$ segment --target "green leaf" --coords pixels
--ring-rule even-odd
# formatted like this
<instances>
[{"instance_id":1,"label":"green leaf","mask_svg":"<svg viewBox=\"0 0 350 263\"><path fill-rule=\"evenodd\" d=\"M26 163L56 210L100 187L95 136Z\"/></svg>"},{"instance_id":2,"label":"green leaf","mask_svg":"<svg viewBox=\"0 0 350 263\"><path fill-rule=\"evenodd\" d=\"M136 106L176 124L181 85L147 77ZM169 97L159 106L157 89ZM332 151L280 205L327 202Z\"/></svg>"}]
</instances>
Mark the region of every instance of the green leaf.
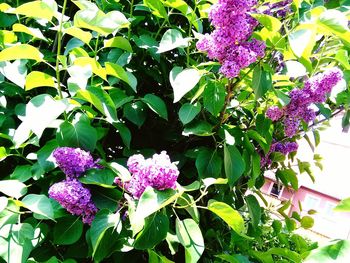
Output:
<instances>
[{"instance_id":1,"label":"green leaf","mask_svg":"<svg viewBox=\"0 0 350 263\"><path fill-rule=\"evenodd\" d=\"M110 75L118 78L122 80L128 84L134 91L136 94L137 90L137 80L134 76L134 75L129 72L125 71L121 66L110 62L106 62L105 64L107 75Z\"/></svg>"},{"instance_id":2,"label":"green leaf","mask_svg":"<svg viewBox=\"0 0 350 263\"><path fill-rule=\"evenodd\" d=\"M244 222L243 218L240 213L232 208L232 207L225 203L216 201L217 200L209 200L208 205L208 209L214 213L227 223L237 234L244 234L245 230Z\"/></svg>"},{"instance_id":3,"label":"green leaf","mask_svg":"<svg viewBox=\"0 0 350 263\"><path fill-rule=\"evenodd\" d=\"M226 177L228 178L229 185L232 187L235 183L242 175L245 170L245 163L240 153L236 147L235 146L227 145L225 143L224 150L224 165Z\"/></svg>"},{"instance_id":4,"label":"green leaf","mask_svg":"<svg viewBox=\"0 0 350 263\"><path fill-rule=\"evenodd\" d=\"M148 186L143 193L140 198L134 215L133 216L135 224L135 230L133 227L133 232L137 233L140 231L143 225L143 220L147 217L176 200L181 194L181 193L174 191L176 190L169 189L161 191L156 190Z\"/></svg>"},{"instance_id":5,"label":"green leaf","mask_svg":"<svg viewBox=\"0 0 350 263\"><path fill-rule=\"evenodd\" d=\"M34 88L41 87L56 87L55 80L55 78L45 73L37 71L31 71L26 77L25 90L30 90Z\"/></svg>"},{"instance_id":6,"label":"green leaf","mask_svg":"<svg viewBox=\"0 0 350 263\"><path fill-rule=\"evenodd\" d=\"M200 80L201 76L198 70L192 68L184 69L184 70L180 67L174 67L171 71L169 76L170 82L174 92L174 103L180 101L182 97L194 88Z\"/></svg>"},{"instance_id":7,"label":"green leaf","mask_svg":"<svg viewBox=\"0 0 350 263\"><path fill-rule=\"evenodd\" d=\"M214 256L218 258L219 258L227 262L232 263L251 263L247 257L238 254L234 255L223 254L219 255Z\"/></svg>"},{"instance_id":8,"label":"green leaf","mask_svg":"<svg viewBox=\"0 0 350 263\"><path fill-rule=\"evenodd\" d=\"M218 154L216 150L212 151L206 150L202 150L198 155L195 163L199 176L200 179L211 177L217 178L221 173L222 164L222 160Z\"/></svg>"},{"instance_id":9,"label":"green leaf","mask_svg":"<svg viewBox=\"0 0 350 263\"><path fill-rule=\"evenodd\" d=\"M73 244L79 240L82 234L83 230L83 224L79 217L69 216L70 217L65 217L58 219L57 223L54 225L53 230L53 243L59 245L69 245Z\"/></svg>"},{"instance_id":10,"label":"green leaf","mask_svg":"<svg viewBox=\"0 0 350 263\"><path fill-rule=\"evenodd\" d=\"M145 121L147 116L146 111L145 105L144 103L140 101L136 101L136 102L126 104L123 108L124 116L130 121L136 125L140 128L143 124Z\"/></svg>"},{"instance_id":11,"label":"green leaf","mask_svg":"<svg viewBox=\"0 0 350 263\"><path fill-rule=\"evenodd\" d=\"M278 32L280 29L282 25L282 24L277 18L264 14L252 14L252 16L256 19L270 31L273 32Z\"/></svg>"},{"instance_id":12,"label":"green leaf","mask_svg":"<svg viewBox=\"0 0 350 263\"><path fill-rule=\"evenodd\" d=\"M58 145L56 140L52 140L48 142L37 152L38 165L39 163L40 167L43 171L44 172L48 172L55 168L55 164L53 161L52 156L52 152L60 145ZM33 172L32 170L33 175L35 174L34 170Z\"/></svg>"},{"instance_id":13,"label":"green leaf","mask_svg":"<svg viewBox=\"0 0 350 263\"><path fill-rule=\"evenodd\" d=\"M95 106L101 113L107 117L107 121L111 123L112 123L117 120L117 116L114 103L110 97L107 92L100 88L96 87L89 87L89 89L87 90L79 90L76 95L79 98L81 98L87 101Z\"/></svg>"},{"instance_id":14,"label":"green leaf","mask_svg":"<svg viewBox=\"0 0 350 263\"><path fill-rule=\"evenodd\" d=\"M33 194L29 194L22 199L23 206L28 209L35 213L36 213L45 217L53 220L54 214L52 206L50 200L47 196L43 195Z\"/></svg>"},{"instance_id":15,"label":"green leaf","mask_svg":"<svg viewBox=\"0 0 350 263\"><path fill-rule=\"evenodd\" d=\"M179 10L183 16L187 18L190 24L194 26L199 33L202 33L203 29L202 23L200 18L198 18L195 11L191 8L189 4L186 3L186 1L180 0L166 0L168 1L163 1L163 5ZM199 9L201 6L199 3L197 6ZM206 9L209 7L208 5Z\"/></svg>"},{"instance_id":16,"label":"green leaf","mask_svg":"<svg viewBox=\"0 0 350 263\"><path fill-rule=\"evenodd\" d=\"M194 122L188 125L184 128L183 135L186 136L192 135L203 136L210 136L214 133L212 131L213 127L208 122L202 121L197 121L199 122Z\"/></svg>"},{"instance_id":17,"label":"green leaf","mask_svg":"<svg viewBox=\"0 0 350 263\"><path fill-rule=\"evenodd\" d=\"M80 10L75 14L74 19L74 26L81 28L85 28L90 30L95 31L105 36L109 34L118 32L120 29L128 27L130 23L124 15L124 14L118 11L112 11L106 14L97 8L92 9L86 9Z\"/></svg>"},{"instance_id":18,"label":"green leaf","mask_svg":"<svg viewBox=\"0 0 350 263\"><path fill-rule=\"evenodd\" d=\"M276 177L280 178L282 182L289 182L294 190L297 191L299 187L298 183L298 179L296 174L294 170L290 169L285 169L283 170L278 170L276 173Z\"/></svg>"},{"instance_id":19,"label":"green leaf","mask_svg":"<svg viewBox=\"0 0 350 263\"><path fill-rule=\"evenodd\" d=\"M84 121L79 121L73 124L66 121L61 124L57 130L56 137L58 143L62 148L62 146L77 147L85 149L92 151L95 149L97 140L97 134L96 129L91 126L88 122Z\"/></svg>"},{"instance_id":20,"label":"green leaf","mask_svg":"<svg viewBox=\"0 0 350 263\"><path fill-rule=\"evenodd\" d=\"M258 99L264 96L265 93L272 88L272 76L270 72L265 71L263 67L259 66L258 66L254 68L252 84L256 98L257 99Z\"/></svg>"},{"instance_id":21,"label":"green leaf","mask_svg":"<svg viewBox=\"0 0 350 263\"><path fill-rule=\"evenodd\" d=\"M157 53L163 53L180 47L183 48L188 46L189 39L185 38L183 38L182 34L179 30L175 29L168 29L164 34L159 44L158 51Z\"/></svg>"},{"instance_id":22,"label":"green leaf","mask_svg":"<svg viewBox=\"0 0 350 263\"><path fill-rule=\"evenodd\" d=\"M158 17L168 20L168 15L166 9L164 8L163 3L159 0L143 0L143 4L148 7L152 10L152 14Z\"/></svg>"},{"instance_id":23,"label":"green leaf","mask_svg":"<svg viewBox=\"0 0 350 263\"><path fill-rule=\"evenodd\" d=\"M131 53L133 52L133 50L131 46L129 41L125 38L120 36L116 37L112 37L114 38L104 40L104 47L106 48L113 47L122 49L127 51Z\"/></svg>"},{"instance_id":24,"label":"green leaf","mask_svg":"<svg viewBox=\"0 0 350 263\"><path fill-rule=\"evenodd\" d=\"M194 104L186 103L182 105L179 111L179 117L181 122L185 125L189 123L200 113L201 109L201 104L198 102Z\"/></svg>"},{"instance_id":25,"label":"green leaf","mask_svg":"<svg viewBox=\"0 0 350 263\"><path fill-rule=\"evenodd\" d=\"M258 201L254 195L248 195L247 197L246 195L246 200L249 212L252 222L253 227L256 228L257 228L260 222L261 216L261 209L260 205Z\"/></svg>"},{"instance_id":26,"label":"green leaf","mask_svg":"<svg viewBox=\"0 0 350 263\"><path fill-rule=\"evenodd\" d=\"M350 198L347 198L343 200L339 202L339 203L334 209L334 211L346 212L350 212Z\"/></svg>"},{"instance_id":27,"label":"green leaf","mask_svg":"<svg viewBox=\"0 0 350 263\"><path fill-rule=\"evenodd\" d=\"M5 147L1 146L0 149L0 161L4 160L8 155Z\"/></svg>"},{"instance_id":28,"label":"green leaf","mask_svg":"<svg viewBox=\"0 0 350 263\"><path fill-rule=\"evenodd\" d=\"M6 195L18 199L27 193L27 186L23 183L17 180L1 180L0 183L0 192L1 192Z\"/></svg>"},{"instance_id":29,"label":"green leaf","mask_svg":"<svg viewBox=\"0 0 350 263\"><path fill-rule=\"evenodd\" d=\"M222 83L211 81L209 81L204 91L203 96L203 100L204 106L212 115L217 116L220 112L224 105L225 101L225 87Z\"/></svg>"},{"instance_id":30,"label":"green leaf","mask_svg":"<svg viewBox=\"0 0 350 263\"><path fill-rule=\"evenodd\" d=\"M185 263L194 263L198 261L203 253L205 247L203 237L200 229L197 223L192 219L187 219L180 221L177 217L176 222L176 234L180 242L185 248Z\"/></svg>"},{"instance_id":31,"label":"green leaf","mask_svg":"<svg viewBox=\"0 0 350 263\"><path fill-rule=\"evenodd\" d=\"M93 252L92 253L92 257L94 257L98 249L99 250L103 250L101 251L108 249L103 246L100 245L101 242L105 234L108 229L112 228L118 233L120 233L122 228L122 224L119 213L114 213L116 214L111 213L107 210L100 210L96 215L91 225L90 232L90 236L92 247Z\"/></svg>"},{"instance_id":32,"label":"green leaf","mask_svg":"<svg viewBox=\"0 0 350 263\"><path fill-rule=\"evenodd\" d=\"M142 231L136 236L135 241L133 245L136 249L148 249L152 248L166 238L169 227L169 221L168 217L165 213L159 212L161 213L155 213L145 219L145 225Z\"/></svg>"},{"instance_id":33,"label":"green leaf","mask_svg":"<svg viewBox=\"0 0 350 263\"><path fill-rule=\"evenodd\" d=\"M146 94L142 100L142 101L146 103L150 109L156 113L161 117L166 120L168 120L168 116L167 109L166 105L162 99L155 95L151 94Z\"/></svg>"},{"instance_id":34,"label":"green leaf","mask_svg":"<svg viewBox=\"0 0 350 263\"><path fill-rule=\"evenodd\" d=\"M56 6L56 10L54 8L43 1L30 1L32 2L25 3L21 5L12 11L11 12L11 13L39 19L45 19L49 21L51 21L52 18L57 10L57 4Z\"/></svg>"},{"instance_id":35,"label":"green leaf","mask_svg":"<svg viewBox=\"0 0 350 263\"><path fill-rule=\"evenodd\" d=\"M321 247L318 248L312 251L311 254L302 262L308 263L329 262L347 262L350 257L350 241L348 240L337 240L333 241L331 241L328 245Z\"/></svg>"},{"instance_id":36,"label":"green leaf","mask_svg":"<svg viewBox=\"0 0 350 263\"><path fill-rule=\"evenodd\" d=\"M0 62L5 61L7 61L19 59L30 59L35 60L38 62L42 61L44 56L43 55L38 49L28 44L21 44L13 46L12 46L5 49L0 52Z\"/></svg>"},{"instance_id":37,"label":"green leaf","mask_svg":"<svg viewBox=\"0 0 350 263\"><path fill-rule=\"evenodd\" d=\"M305 228L303 229L308 229L313 227L314 225L314 219L312 217L308 216L303 216L301 219L300 224L301 222L301 227Z\"/></svg>"},{"instance_id":38,"label":"green leaf","mask_svg":"<svg viewBox=\"0 0 350 263\"><path fill-rule=\"evenodd\" d=\"M114 126L118 131L121 137L124 144L129 148L130 148L130 145L132 137L131 133L128 127L123 123L113 123Z\"/></svg>"},{"instance_id":39,"label":"green leaf","mask_svg":"<svg viewBox=\"0 0 350 263\"><path fill-rule=\"evenodd\" d=\"M113 186L115 175L113 172L107 169L91 169L87 171L87 174L79 179L83 184L96 185L106 188L115 188L115 186Z\"/></svg>"}]
</instances>

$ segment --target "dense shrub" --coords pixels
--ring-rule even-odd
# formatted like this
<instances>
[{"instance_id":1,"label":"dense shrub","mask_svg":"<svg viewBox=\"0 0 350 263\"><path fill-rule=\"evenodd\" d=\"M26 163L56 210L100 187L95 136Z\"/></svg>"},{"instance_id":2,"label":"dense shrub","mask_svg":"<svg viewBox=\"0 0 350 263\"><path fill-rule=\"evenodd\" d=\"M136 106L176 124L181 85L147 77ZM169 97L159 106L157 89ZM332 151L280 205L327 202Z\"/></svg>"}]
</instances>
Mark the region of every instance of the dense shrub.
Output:
<instances>
[{"instance_id":1,"label":"dense shrub","mask_svg":"<svg viewBox=\"0 0 350 263\"><path fill-rule=\"evenodd\" d=\"M15 1L3 0L0 6L0 192L4 194L0 199L0 257L7 262L243 262L302 262L317 245L292 232L298 227L311 228L313 223L312 216L286 215L291 201L282 203L276 212L283 220L274 220L269 209L263 208L264 199L259 190L264 183L264 171L272 171L281 185L298 190L298 173L307 173L314 179L309 163L295 158L299 140L305 138L313 148L320 142L319 129L326 127L328 118L344 112L343 127L349 126L350 110L350 95L348 87L350 34L347 17L349 0L242 1L238 0L198 1L168 0L126 0L69 1L65 0ZM315 163L320 167L319 156L315 155Z\"/></svg>"}]
</instances>

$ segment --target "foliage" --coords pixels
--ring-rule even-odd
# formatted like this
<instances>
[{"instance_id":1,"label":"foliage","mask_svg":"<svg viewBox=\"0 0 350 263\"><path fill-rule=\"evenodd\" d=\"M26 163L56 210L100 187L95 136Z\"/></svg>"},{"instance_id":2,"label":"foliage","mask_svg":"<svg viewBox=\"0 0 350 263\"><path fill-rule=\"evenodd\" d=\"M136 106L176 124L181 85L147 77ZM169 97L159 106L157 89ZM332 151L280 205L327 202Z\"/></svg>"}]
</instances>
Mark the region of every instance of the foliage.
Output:
<instances>
[{"instance_id":1,"label":"foliage","mask_svg":"<svg viewBox=\"0 0 350 263\"><path fill-rule=\"evenodd\" d=\"M295 152L284 154L276 143L293 142L305 138L313 149L319 142L319 130L324 128L331 117L344 112L343 127L350 124L349 62L350 34L348 23L350 1L294 0L287 3L285 14L281 16L281 7L270 9L277 1L260 1L253 15L260 22L252 36L266 44L265 55L241 70L237 77L227 78L220 73L220 63L209 59L195 47L201 36L214 30L208 19L208 10L215 1L152 0L110 1L59 0L17 1L4 0L0 5L0 192L5 195L0 197L0 256L4 262L81 262L87 260L111 262L250 262L302 262L317 245L292 232L299 227L310 228L313 223L312 217L288 216L290 202L282 203L277 212L284 220L271 220L271 212L262 205L264 200L259 190L264 182L264 171L271 170L285 187L298 188L298 173L307 173L314 179L309 163L295 159ZM53 150L64 146L81 148L92 153L104 169L89 171L78 180L91 192L93 202L99 210L91 224L83 224L80 217L72 216L48 195L48 187L66 178L54 160ZM265 114L271 106L287 107L291 101L290 91L295 88L302 89L306 80L332 67L340 67L345 80L335 87L326 102L313 104L317 118L311 122L302 121L295 136L285 137L283 122L270 120ZM115 177L128 181L130 174L126 167L127 158L136 153L149 157L164 150L175 161L180 172L175 189L159 190L147 187L139 199L134 198L113 182ZM310 261L318 257L333 257L338 247L350 249L347 242L335 244L312 255ZM316 165L320 166L319 157L315 156ZM349 207L345 200L341 209ZM309 139L311 130L315 140Z\"/></svg>"}]
</instances>

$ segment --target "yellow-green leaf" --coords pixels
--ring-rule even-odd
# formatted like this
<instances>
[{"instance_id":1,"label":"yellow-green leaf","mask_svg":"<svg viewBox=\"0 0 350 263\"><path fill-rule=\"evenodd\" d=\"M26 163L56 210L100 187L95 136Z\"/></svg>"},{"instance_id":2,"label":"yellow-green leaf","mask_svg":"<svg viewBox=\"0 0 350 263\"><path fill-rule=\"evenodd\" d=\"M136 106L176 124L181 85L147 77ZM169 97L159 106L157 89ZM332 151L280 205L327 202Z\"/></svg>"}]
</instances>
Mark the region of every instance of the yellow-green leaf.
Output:
<instances>
[{"instance_id":1,"label":"yellow-green leaf","mask_svg":"<svg viewBox=\"0 0 350 263\"><path fill-rule=\"evenodd\" d=\"M45 73L37 71L31 71L26 77L25 90L30 90L34 88L41 87L55 87L55 82L54 77L51 76Z\"/></svg>"},{"instance_id":2,"label":"yellow-green leaf","mask_svg":"<svg viewBox=\"0 0 350 263\"><path fill-rule=\"evenodd\" d=\"M19 59L30 59L38 61L42 61L43 59L43 54L36 48L28 44L21 44L19 45L13 46L5 49L0 52L0 62L5 61L7 61Z\"/></svg>"},{"instance_id":3,"label":"yellow-green leaf","mask_svg":"<svg viewBox=\"0 0 350 263\"><path fill-rule=\"evenodd\" d=\"M87 44L89 44L90 41L92 37L92 34L89 32L84 31L81 29L77 27L70 27L66 29L65 28L64 33L65 33L70 35L76 38L77 38Z\"/></svg>"},{"instance_id":4,"label":"yellow-green leaf","mask_svg":"<svg viewBox=\"0 0 350 263\"><path fill-rule=\"evenodd\" d=\"M30 35L34 37L42 40L47 41L47 40L40 30L37 28L31 28L21 24L16 23L18 24L14 24L13 27L12 26L14 32L22 32Z\"/></svg>"},{"instance_id":5,"label":"yellow-green leaf","mask_svg":"<svg viewBox=\"0 0 350 263\"><path fill-rule=\"evenodd\" d=\"M243 233L245 230L244 222L243 218L238 211L234 210L232 207L225 203L216 201L217 200L210 200L208 204L208 209L214 213L226 222L233 230L239 234Z\"/></svg>"},{"instance_id":6,"label":"yellow-green leaf","mask_svg":"<svg viewBox=\"0 0 350 263\"><path fill-rule=\"evenodd\" d=\"M127 51L132 53L133 51L129 41L126 38L119 36L104 41L104 47L106 48L110 47L114 47L126 50Z\"/></svg>"},{"instance_id":7,"label":"yellow-green leaf","mask_svg":"<svg viewBox=\"0 0 350 263\"><path fill-rule=\"evenodd\" d=\"M49 21L51 21L51 20L55 13L53 9L46 3L42 1L34 1L26 3L25 3L13 10L8 10L7 12L26 16L29 17L41 19L45 19Z\"/></svg>"}]
</instances>

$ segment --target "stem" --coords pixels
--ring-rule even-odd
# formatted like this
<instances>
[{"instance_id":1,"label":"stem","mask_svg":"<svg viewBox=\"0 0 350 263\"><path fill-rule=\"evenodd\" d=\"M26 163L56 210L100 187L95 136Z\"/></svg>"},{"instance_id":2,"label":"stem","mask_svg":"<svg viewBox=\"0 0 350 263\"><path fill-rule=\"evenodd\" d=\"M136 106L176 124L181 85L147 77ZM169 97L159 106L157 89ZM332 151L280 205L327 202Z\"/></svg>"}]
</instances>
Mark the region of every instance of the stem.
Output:
<instances>
[{"instance_id":1,"label":"stem","mask_svg":"<svg viewBox=\"0 0 350 263\"><path fill-rule=\"evenodd\" d=\"M62 35L62 31L64 15L66 9L67 1L68 0L64 0L63 6L62 9L60 24L57 37L57 47L56 66L56 71L57 87L60 99L63 99L63 95L62 93L60 79L59 62L59 58L61 50Z\"/></svg>"},{"instance_id":2,"label":"stem","mask_svg":"<svg viewBox=\"0 0 350 263\"><path fill-rule=\"evenodd\" d=\"M96 58L98 51L98 46L100 34L98 34L96 40L95 45L95 49L93 50L94 54L94 59L96 62ZM91 87L93 84L94 74L92 74L91 79Z\"/></svg>"},{"instance_id":3,"label":"stem","mask_svg":"<svg viewBox=\"0 0 350 263\"><path fill-rule=\"evenodd\" d=\"M133 12L134 0L131 0L130 15L129 13L130 18L133 16ZM130 24L128 28L128 39L130 42L131 32L131 21Z\"/></svg>"}]
</instances>

